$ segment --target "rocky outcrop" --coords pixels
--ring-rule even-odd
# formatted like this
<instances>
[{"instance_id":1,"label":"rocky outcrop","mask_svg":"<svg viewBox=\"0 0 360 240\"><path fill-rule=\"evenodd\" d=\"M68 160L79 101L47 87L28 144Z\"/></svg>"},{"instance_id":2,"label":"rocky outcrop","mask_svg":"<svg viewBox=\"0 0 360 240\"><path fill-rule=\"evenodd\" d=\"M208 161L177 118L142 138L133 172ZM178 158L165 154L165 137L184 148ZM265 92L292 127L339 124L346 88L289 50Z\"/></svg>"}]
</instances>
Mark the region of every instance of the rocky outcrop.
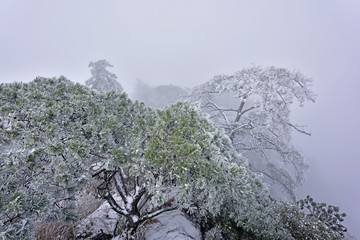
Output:
<instances>
[{"instance_id":1,"label":"rocky outcrop","mask_svg":"<svg viewBox=\"0 0 360 240\"><path fill-rule=\"evenodd\" d=\"M107 202L104 202L98 209L88 216L80 221L80 223L76 226L75 233L77 239L90 239L94 237L100 233L109 234L113 234L114 229L119 218L119 216L110 206Z\"/></svg>"},{"instance_id":2,"label":"rocky outcrop","mask_svg":"<svg viewBox=\"0 0 360 240\"><path fill-rule=\"evenodd\" d=\"M155 218L147 220L144 224L139 227L137 239L156 240L201 240L201 235L200 230L196 228L190 220L186 218L185 214L179 210L172 210L174 211L165 212ZM95 237L106 235L107 238L110 234L112 235L117 222L119 220L119 216L110 206L107 202L104 202L97 210L82 220L76 227L75 232L77 239L99 239ZM121 237L113 237L113 240L121 240ZM114 195L116 201L120 196Z\"/></svg>"},{"instance_id":3,"label":"rocky outcrop","mask_svg":"<svg viewBox=\"0 0 360 240\"><path fill-rule=\"evenodd\" d=\"M180 210L173 210L175 211L166 212L153 219L151 219L146 222L139 228L142 238L149 240L166 240L170 239L175 240L201 240L201 233L185 216ZM119 216L116 212L112 210L108 203L105 202L94 212L80 222L76 227L76 233L77 239L93 239L100 234L109 236L108 235L112 234ZM116 237L112 239L119 240L122 238Z\"/></svg>"},{"instance_id":4,"label":"rocky outcrop","mask_svg":"<svg viewBox=\"0 0 360 240\"><path fill-rule=\"evenodd\" d=\"M200 230L195 227L190 220L185 217L184 213L179 210L175 210L170 212L166 212L160 215L156 218L151 220L149 224L144 223L144 234L146 240L166 240L170 239L175 240L201 240L201 235Z\"/></svg>"}]
</instances>

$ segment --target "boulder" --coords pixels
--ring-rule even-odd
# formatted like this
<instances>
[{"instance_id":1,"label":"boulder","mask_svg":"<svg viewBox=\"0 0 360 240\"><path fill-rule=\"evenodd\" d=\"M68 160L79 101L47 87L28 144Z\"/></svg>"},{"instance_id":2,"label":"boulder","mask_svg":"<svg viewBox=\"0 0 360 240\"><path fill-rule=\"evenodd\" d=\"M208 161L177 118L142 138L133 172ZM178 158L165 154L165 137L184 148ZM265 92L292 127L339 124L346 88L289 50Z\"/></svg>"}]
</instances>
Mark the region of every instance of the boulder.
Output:
<instances>
[{"instance_id":1,"label":"boulder","mask_svg":"<svg viewBox=\"0 0 360 240\"><path fill-rule=\"evenodd\" d=\"M177 240L201 240L201 234L200 230L196 228L190 220L186 218L184 213L179 210L174 210L172 211L163 213L155 218L148 221L151 223L145 222L143 229L146 240L170 240L168 239Z\"/></svg>"}]
</instances>

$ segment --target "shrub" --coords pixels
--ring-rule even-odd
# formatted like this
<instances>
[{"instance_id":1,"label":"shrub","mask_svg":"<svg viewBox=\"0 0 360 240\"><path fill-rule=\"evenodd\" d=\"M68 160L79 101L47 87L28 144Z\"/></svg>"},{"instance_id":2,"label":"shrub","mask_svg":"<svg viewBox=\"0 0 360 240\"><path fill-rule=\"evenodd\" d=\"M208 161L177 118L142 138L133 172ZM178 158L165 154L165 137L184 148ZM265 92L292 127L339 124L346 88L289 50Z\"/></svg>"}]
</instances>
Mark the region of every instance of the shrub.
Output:
<instances>
[{"instance_id":1,"label":"shrub","mask_svg":"<svg viewBox=\"0 0 360 240\"><path fill-rule=\"evenodd\" d=\"M38 222L40 223L36 224L35 231L35 238L39 240L70 240L75 239L74 232L74 227L71 223L57 222Z\"/></svg>"}]
</instances>

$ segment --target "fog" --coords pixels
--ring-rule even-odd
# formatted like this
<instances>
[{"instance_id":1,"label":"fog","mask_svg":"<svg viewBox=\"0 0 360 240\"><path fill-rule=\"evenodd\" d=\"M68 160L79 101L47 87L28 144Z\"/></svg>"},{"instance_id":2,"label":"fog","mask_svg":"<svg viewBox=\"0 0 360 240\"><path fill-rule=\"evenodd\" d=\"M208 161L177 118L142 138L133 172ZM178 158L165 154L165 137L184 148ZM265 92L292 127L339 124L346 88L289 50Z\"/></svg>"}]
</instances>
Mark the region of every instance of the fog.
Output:
<instances>
[{"instance_id":1,"label":"fog","mask_svg":"<svg viewBox=\"0 0 360 240\"><path fill-rule=\"evenodd\" d=\"M151 85L173 84L185 87L192 87L206 81L216 74L229 74L253 64L265 66L272 65L300 71L314 80L313 89L318 95L316 104L308 104L303 108L293 108L293 121L308 126L307 130L313 133L311 137L294 135L294 143L302 152L310 165L307 181L299 191L299 198L310 194L317 201L340 206L341 211L348 213L345 223L351 233L360 235L360 207L358 203L360 198L360 177L359 171L360 139L359 69L360 55L360 4L357 0L337 1L333 0L313 1L258 0L252 1L176 1L99 1L87 0L39 1L2 0L0 7L0 82L30 81L37 76L50 77L63 75L73 81L83 83L90 77L88 62L106 58L114 67L110 71L116 74L125 91L132 93L137 78Z\"/></svg>"}]
</instances>

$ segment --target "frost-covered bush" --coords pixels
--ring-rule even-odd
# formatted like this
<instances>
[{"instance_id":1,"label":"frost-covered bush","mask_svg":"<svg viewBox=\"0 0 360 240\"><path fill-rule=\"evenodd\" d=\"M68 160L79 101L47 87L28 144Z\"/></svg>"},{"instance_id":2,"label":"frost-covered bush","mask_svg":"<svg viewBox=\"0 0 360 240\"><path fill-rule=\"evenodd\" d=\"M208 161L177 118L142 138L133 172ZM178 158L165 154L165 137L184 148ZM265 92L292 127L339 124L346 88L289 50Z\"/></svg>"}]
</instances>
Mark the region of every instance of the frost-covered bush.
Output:
<instances>
[{"instance_id":1,"label":"frost-covered bush","mask_svg":"<svg viewBox=\"0 0 360 240\"><path fill-rule=\"evenodd\" d=\"M71 240L75 239L74 232L74 227L73 225L69 223L59 222L37 222L35 228L35 238L38 240Z\"/></svg>"},{"instance_id":2,"label":"frost-covered bush","mask_svg":"<svg viewBox=\"0 0 360 240\"><path fill-rule=\"evenodd\" d=\"M304 211L309 217L313 217L319 220L329 228L330 230L343 238L345 234L343 233L347 232L347 228L341 224L346 216L345 212L344 214L339 212L339 207L331 205L327 205L326 203L320 203L316 202L308 195L306 198L298 201L297 203L300 209Z\"/></svg>"},{"instance_id":3,"label":"frost-covered bush","mask_svg":"<svg viewBox=\"0 0 360 240\"><path fill-rule=\"evenodd\" d=\"M324 222L320 220L317 216L309 214L305 214L297 204L285 203L278 203L278 210L285 226L291 234L294 239L304 240L313 239L323 239L336 240L343 239L343 235L335 231L328 226L329 223Z\"/></svg>"},{"instance_id":4,"label":"frost-covered bush","mask_svg":"<svg viewBox=\"0 0 360 240\"><path fill-rule=\"evenodd\" d=\"M0 151L1 155L0 170L0 191L1 205L0 216L1 224L0 228L1 234L10 238L17 238L28 229L33 229L31 225L32 219L45 215L49 221L73 221L77 219L75 212L75 193L77 188L88 179L92 164L100 162L104 164L110 163L101 159L99 153L105 152L107 157L115 161L124 154L119 147L113 147L125 139L128 130L127 125L133 121L128 117L138 105L131 103L125 95L113 94L100 94L92 93L84 87L78 84L74 84L62 77L58 79L48 79L38 78L28 84L18 83L0 85ZM117 124L122 126L113 130L111 129Z\"/></svg>"},{"instance_id":5,"label":"frost-covered bush","mask_svg":"<svg viewBox=\"0 0 360 240\"><path fill-rule=\"evenodd\" d=\"M125 218L124 236L134 235L138 227L145 221L165 211L179 208L203 217L204 221L225 217L221 227L227 226L227 221L263 239L288 236L287 231L283 228L281 220L271 206L272 202L265 186L258 177L248 171L248 162L234 150L228 137L193 106L185 103L179 103L160 111L155 112L136 102L130 101L126 95L113 92L99 93L91 91L62 77L58 79L38 78L27 84L20 83L0 85L0 134L1 138L0 187L1 194L0 233L10 239L31 238L34 220L41 217L50 222L62 221L67 222L76 221L76 192L93 176L100 177L101 184L97 188L98 194L108 201L114 210ZM119 194L121 200L114 200L113 189ZM176 193L174 198L167 197L167 193Z\"/></svg>"},{"instance_id":6,"label":"frost-covered bush","mask_svg":"<svg viewBox=\"0 0 360 240\"><path fill-rule=\"evenodd\" d=\"M226 216L237 225L258 236L287 236L287 231L283 231L280 219L267 206L270 200L266 189L259 179L248 172L246 160L236 153L230 143L229 139L193 106L183 103L179 103L162 110L157 111L154 120L140 141L136 140L132 145L136 150L126 163L117 166L113 169L102 169L94 175L103 177L103 184L98 187L99 194L108 201L115 211L124 216L126 220L124 235L134 234L139 225L163 212L178 208L183 209L191 214L196 214L203 217L205 221ZM116 187L117 192L121 197L120 201L115 201L110 188L112 182ZM173 190L177 193L174 199L166 195ZM149 210L143 207L149 202L153 208Z\"/></svg>"}]
</instances>

